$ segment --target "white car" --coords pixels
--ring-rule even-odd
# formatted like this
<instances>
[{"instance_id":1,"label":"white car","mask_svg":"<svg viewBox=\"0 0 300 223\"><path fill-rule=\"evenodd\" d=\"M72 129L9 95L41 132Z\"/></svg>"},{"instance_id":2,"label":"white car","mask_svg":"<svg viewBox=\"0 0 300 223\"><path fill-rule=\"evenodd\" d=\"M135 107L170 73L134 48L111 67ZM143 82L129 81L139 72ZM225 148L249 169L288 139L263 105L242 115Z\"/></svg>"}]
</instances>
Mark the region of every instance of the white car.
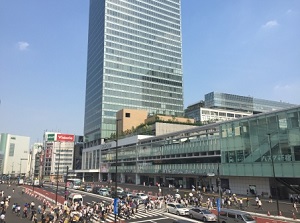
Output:
<instances>
[{"instance_id":1,"label":"white car","mask_svg":"<svg viewBox=\"0 0 300 223\"><path fill-rule=\"evenodd\" d=\"M136 196L140 197L142 200L146 200L148 197L149 196L143 193L136 193Z\"/></svg>"},{"instance_id":2,"label":"white car","mask_svg":"<svg viewBox=\"0 0 300 223\"><path fill-rule=\"evenodd\" d=\"M190 218L194 218L200 220L202 220L204 222L209 222L207 221L216 222L217 220L217 216L211 212L211 211L206 208L196 207L192 208L189 211Z\"/></svg>"},{"instance_id":3,"label":"white car","mask_svg":"<svg viewBox=\"0 0 300 223\"><path fill-rule=\"evenodd\" d=\"M189 209L187 208L183 205L179 203L167 203L167 206L166 211L169 213L173 213L177 215L187 215L188 217L189 213Z\"/></svg>"},{"instance_id":4,"label":"white car","mask_svg":"<svg viewBox=\"0 0 300 223\"><path fill-rule=\"evenodd\" d=\"M93 190L91 186L89 186L89 185L85 187L85 191L88 192L92 192L92 190Z\"/></svg>"},{"instance_id":5,"label":"white car","mask_svg":"<svg viewBox=\"0 0 300 223\"><path fill-rule=\"evenodd\" d=\"M175 193L175 196L174 197L178 199L181 199L181 195L179 193Z\"/></svg>"},{"instance_id":6,"label":"white car","mask_svg":"<svg viewBox=\"0 0 300 223\"><path fill-rule=\"evenodd\" d=\"M104 188L102 188L98 190L98 194L104 196L109 196L109 192L108 189Z\"/></svg>"}]
</instances>

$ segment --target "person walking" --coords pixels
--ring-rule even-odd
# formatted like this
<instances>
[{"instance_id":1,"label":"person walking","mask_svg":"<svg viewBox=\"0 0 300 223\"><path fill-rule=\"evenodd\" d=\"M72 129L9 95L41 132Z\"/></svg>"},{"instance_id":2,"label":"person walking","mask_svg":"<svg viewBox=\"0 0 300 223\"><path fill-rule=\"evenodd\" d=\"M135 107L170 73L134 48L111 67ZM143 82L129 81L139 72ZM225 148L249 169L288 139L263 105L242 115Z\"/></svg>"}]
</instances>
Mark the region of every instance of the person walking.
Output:
<instances>
[{"instance_id":1,"label":"person walking","mask_svg":"<svg viewBox=\"0 0 300 223\"><path fill-rule=\"evenodd\" d=\"M260 209L263 210L262 205L262 203L260 199L258 201L258 208L256 209Z\"/></svg>"},{"instance_id":2,"label":"person walking","mask_svg":"<svg viewBox=\"0 0 300 223\"><path fill-rule=\"evenodd\" d=\"M293 204L293 208L298 214L297 203L295 200Z\"/></svg>"}]
</instances>

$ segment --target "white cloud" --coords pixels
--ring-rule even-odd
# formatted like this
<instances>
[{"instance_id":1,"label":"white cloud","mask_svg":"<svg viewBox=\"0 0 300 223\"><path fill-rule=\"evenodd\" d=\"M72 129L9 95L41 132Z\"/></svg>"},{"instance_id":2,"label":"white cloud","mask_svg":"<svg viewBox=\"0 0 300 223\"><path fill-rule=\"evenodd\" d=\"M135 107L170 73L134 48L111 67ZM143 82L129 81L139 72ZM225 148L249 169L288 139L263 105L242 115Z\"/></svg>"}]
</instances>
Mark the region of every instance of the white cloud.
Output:
<instances>
[{"instance_id":1,"label":"white cloud","mask_svg":"<svg viewBox=\"0 0 300 223\"><path fill-rule=\"evenodd\" d=\"M277 26L280 24L275 20L271 20L269 21L262 26L264 28L269 28L267 29L272 28Z\"/></svg>"},{"instance_id":2,"label":"white cloud","mask_svg":"<svg viewBox=\"0 0 300 223\"><path fill-rule=\"evenodd\" d=\"M29 46L29 43L27 42L22 41L18 42L18 49L21 51L27 50Z\"/></svg>"}]
</instances>

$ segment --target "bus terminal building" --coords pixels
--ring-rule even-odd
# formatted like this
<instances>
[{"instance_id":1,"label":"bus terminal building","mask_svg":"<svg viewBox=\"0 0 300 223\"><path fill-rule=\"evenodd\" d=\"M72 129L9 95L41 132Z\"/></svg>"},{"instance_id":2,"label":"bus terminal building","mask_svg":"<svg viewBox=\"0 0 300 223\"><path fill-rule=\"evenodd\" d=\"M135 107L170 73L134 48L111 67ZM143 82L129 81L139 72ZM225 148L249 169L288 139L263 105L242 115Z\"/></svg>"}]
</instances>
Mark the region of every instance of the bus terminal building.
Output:
<instances>
[{"instance_id":1,"label":"bus terminal building","mask_svg":"<svg viewBox=\"0 0 300 223\"><path fill-rule=\"evenodd\" d=\"M276 194L283 199L291 194L300 194L300 105L296 107L264 113L233 120L206 125L157 136L136 135L128 138L120 139L83 149L82 154L82 170L76 170L77 175L81 176L83 180L101 181L106 180L137 184L154 184L159 183L166 186L170 184L176 187L190 188L194 185L204 187L210 190L217 190L217 177L221 178L221 189L230 189L233 193L242 194L262 194L275 196ZM118 166L116 174L116 162Z\"/></svg>"}]
</instances>

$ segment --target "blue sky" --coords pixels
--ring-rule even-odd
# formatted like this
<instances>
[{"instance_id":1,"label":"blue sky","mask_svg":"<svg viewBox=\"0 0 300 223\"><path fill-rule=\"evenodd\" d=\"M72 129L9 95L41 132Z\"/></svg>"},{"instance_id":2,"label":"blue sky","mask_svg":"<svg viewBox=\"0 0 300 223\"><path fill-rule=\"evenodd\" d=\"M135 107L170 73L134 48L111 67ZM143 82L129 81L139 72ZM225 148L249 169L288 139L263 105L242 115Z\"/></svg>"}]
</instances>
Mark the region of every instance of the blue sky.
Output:
<instances>
[{"instance_id":1,"label":"blue sky","mask_svg":"<svg viewBox=\"0 0 300 223\"><path fill-rule=\"evenodd\" d=\"M87 44L88 30L88 0L1 0L0 8L0 133L7 133L30 136L32 143L41 142L44 130L67 133L82 134L83 130ZM299 104L300 103L300 0L229 0L225 1L215 0L182 0L183 71L184 75L184 101L185 107L203 99L204 94L215 91Z\"/></svg>"}]
</instances>

